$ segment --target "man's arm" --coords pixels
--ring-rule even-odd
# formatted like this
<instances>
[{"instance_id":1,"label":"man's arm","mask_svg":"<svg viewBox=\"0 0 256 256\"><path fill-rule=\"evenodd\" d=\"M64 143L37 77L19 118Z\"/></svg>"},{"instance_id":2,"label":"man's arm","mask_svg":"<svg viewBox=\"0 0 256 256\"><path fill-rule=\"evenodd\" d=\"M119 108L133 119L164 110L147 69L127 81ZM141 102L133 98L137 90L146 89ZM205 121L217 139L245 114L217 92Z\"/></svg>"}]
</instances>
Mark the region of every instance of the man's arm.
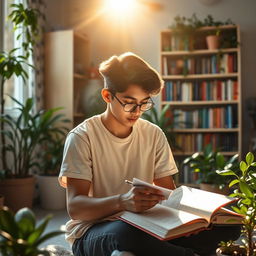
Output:
<instances>
[{"instance_id":1,"label":"man's arm","mask_svg":"<svg viewBox=\"0 0 256 256\"><path fill-rule=\"evenodd\" d=\"M172 177L173 176L167 176L162 178L156 179L154 180L154 184L165 188L172 189L172 190L176 188L176 186Z\"/></svg>"},{"instance_id":2,"label":"man's arm","mask_svg":"<svg viewBox=\"0 0 256 256\"><path fill-rule=\"evenodd\" d=\"M145 187L139 186L135 186L130 189L126 194L120 194L108 197L100 198L88 197L91 181L86 180L67 178L67 204L68 212L71 218L79 220L91 221L103 218L119 212L125 210L136 212L141 212L153 207L155 205L160 201L164 199L164 197L160 191L156 189Z\"/></svg>"}]
</instances>

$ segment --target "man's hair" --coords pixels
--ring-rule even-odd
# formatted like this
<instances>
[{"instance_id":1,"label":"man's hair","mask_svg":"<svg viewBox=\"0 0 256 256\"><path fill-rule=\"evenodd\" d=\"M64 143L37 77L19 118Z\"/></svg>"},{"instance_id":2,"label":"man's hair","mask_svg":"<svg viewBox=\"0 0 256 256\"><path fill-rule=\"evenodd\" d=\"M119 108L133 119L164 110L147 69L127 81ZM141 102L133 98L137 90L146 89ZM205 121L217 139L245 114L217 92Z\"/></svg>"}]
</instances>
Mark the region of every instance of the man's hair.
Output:
<instances>
[{"instance_id":1,"label":"man's hair","mask_svg":"<svg viewBox=\"0 0 256 256\"><path fill-rule=\"evenodd\" d=\"M123 92L127 89L129 85L134 84L139 86L146 92L150 94L158 94L163 86L164 83L157 71L154 69L146 62L138 56L130 52L128 52L117 56L113 56L108 59L100 64L99 70L104 79L104 87L108 89L113 93L119 92Z\"/></svg>"}]
</instances>

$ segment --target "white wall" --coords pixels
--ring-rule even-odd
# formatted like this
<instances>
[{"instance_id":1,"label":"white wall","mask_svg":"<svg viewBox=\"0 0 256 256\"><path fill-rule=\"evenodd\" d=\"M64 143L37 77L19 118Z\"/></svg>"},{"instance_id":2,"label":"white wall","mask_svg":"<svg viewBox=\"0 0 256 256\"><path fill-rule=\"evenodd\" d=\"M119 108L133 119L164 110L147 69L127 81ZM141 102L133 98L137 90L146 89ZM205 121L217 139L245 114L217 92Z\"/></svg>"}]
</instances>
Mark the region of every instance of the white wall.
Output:
<instances>
[{"instance_id":1,"label":"white wall","mask_svg":"<svg viewBox=\"0 0 256 256\"><path fill-rule=\"evenodd\" d=\"M167 28L172 22L174 17L178 14L184 16L189 17L195 12L200 19L210 14L217 20L225 21L228 17L235 23L240 25L242 36L242 85L243 89L242 93L243 103L243 146L244 152L248 151L250 120L247 113L245 104L248 97L256 97L256 52L255 48L256 34L256 0L218 0L216 4L210 5L202 4L202 0L148 0L148 1L160 3L163 7L160 11L153 11L145 6L140 9L139 13L131 19L127 21L127 26L120 29L118 22L114 22L108 17L101 15L95 18L98 7L102 2L101 0L45 0L47 7L47 11L46 15L47 21L47 30L74 28L79 30L89 35L91 42L91 55L92 61L96 64L114 54L119 54L125 51L133 51L149 62L154 67L159 70L160 30Z\"/></svg>"}]
</instances>

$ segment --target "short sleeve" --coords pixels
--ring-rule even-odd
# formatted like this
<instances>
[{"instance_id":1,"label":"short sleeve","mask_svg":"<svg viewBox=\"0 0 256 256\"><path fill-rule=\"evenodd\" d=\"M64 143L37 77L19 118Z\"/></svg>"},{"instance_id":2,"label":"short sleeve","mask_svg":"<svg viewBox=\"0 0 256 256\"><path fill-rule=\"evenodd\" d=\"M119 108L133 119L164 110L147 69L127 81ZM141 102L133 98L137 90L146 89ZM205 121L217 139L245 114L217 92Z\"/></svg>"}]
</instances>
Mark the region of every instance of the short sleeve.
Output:
<instances>
[{"instance_id":1,"label":"short sleeve","mask_svg":"<svg viewBox=\"0 0 256 256\"><path fill-rule=\"evenodd\" d=\"M89 140L87 136L81 136L73 132L68 134L66 139L63 154L63 158L60 172L59 177L59 182L61 186L66 187L66 177L81 179L85 179L91 181L92 179L92 163L90 145Z\"/></svg>"},{"instance_id":2,"label":"short sleeve","mask_svg":"<svg viewBox=\"0 0 256 256\"><path fill-rule=\"evenodd\" d=\"M157 132L157 139L156 143L157 143L156 148L155 167L154 179L165 177L177 173L178 171L176 164L174 160L172 152L166 137L164 133L159 129Z\"/></svg>"}]
</instances>

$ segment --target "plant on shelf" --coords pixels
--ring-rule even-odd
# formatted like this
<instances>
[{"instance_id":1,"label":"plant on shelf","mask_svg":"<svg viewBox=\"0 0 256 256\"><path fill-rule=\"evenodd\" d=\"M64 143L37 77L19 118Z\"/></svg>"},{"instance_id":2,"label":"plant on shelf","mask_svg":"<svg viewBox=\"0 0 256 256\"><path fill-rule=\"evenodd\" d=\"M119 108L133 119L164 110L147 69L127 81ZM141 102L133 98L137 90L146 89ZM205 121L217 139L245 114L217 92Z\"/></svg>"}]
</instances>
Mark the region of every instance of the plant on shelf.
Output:
<instances>
[{"instance_id":1,"label":"plant on shelf","mask_svg":"<svg viewBox=\"0 0 256 256\"><path fill-rule=\"evenodd\" d=\"M231 45L234 46L234 41L236 41L236 36L234 39L234 35L228 37L223 40L219 43L219 39L220 31L219 27L225 25L231 25L235 24L229 19L225 21L218 21L214 19L212 15L207 15L204 19L200 20L195 13L189 18L179 15L175 16L174 21L169 27L172 31L174 37L178 38L178 41L181 40L183 46L181 48L184 50L193 50L197 48L196 43L196 34L198 29L202 27L216 27L207 31L208 39L205 39L211 43L213 39L217 45L210 46L210 49L218 49L220 45L222 48L225 44L226 48ZM203 47L198 47L201 48Z\"/></svg>"},{"instance_id":2,"label":"plant on shelf","mask_svg":"<svg viewBox=\"0 0 256 256\"><path fill-rule=\"evenodd\" d=\"M239 255L248 256L256 256L256 242L254 238L254 234L256 227L256 164L253 153L249 152L246 156L245 161L240 161L240 168L239 172L231 168L223 170L217 171L218 174L222 176L231 178L229 185L231 187L235 187L234 193L229 196L238 198L237 205L233 207L233 210L240 214L244 215L242 233L242 245L238 246L239 248L243 248L244 252ZM238 255L238 254L234 252L237 249L232 246L228 246L222 243L220 250L222 254L230 255ZM227 250L232 252L229 254Z\"/></svg>"},{"instance_id":3,"label":"plant on shelf","mask_svg":"<svg viewBox=\"0 0 256 256\"><path fill-rule=\"evenodd\" d=\"M34 212L27 208L23 208L18 211L15 215L6 207L2 208L4 209L0 209L0 251L1 255L6 256L17 255L27 256L46 255L50 256L50 253L47 251L39 248L39 245L51 238L60 235L65 232L58 230L45 233L45 230L49 222L52 217L51 215L46 216L38 226L35 217Z\"/></svg>"},{"instance_id":4,"label":"plant on shelf","mask_svg":"<svg viewBox=\"0 0 256 256\"><path fill-rule=\"evenodd\" d=\"M143 118L160 127L166 136L167 139L173 151L174 150L179 150L181 149L177 143L176 140L176 133L174 132L174 128L175 124L174 121L174 117L168 114L169 109L170 109L169 105L165 105L161 110L159 114L155 107L151 109L151 110L146 113L143 113L142 118Z\"/></svg>"},{"instance_id":5,"label":"plant on shelf","mask_svg":"<svg viewBox=\"0 0 256 256\"><path fill-rule=\"evenodd\" d=\"M188 165L195 173L199 173L199 177L197 181L201 187L204 187L204 184L209 184L214 187L218 188L221 190L225 188L229 182L229 178L220 175L215 171L230 168L238 169L238 153L226 161L224 155L217 150L213 150L211 143L205 146L202 152L197 152L192 155L184 160L183 163L184 166Z\"/></svg>"},{"instance_id":6,"label":"plant on shelf","mask_svg":"<svg viewBox=\"0 0 256 256\"><path fill-rule=\"evenodd\" d=\"M184 50L193 50L194 48L194 35L197 29L203 25L202 21L198 19L196 14L195 13L190 17L192 18L186 18L188 17L178 15L174 17L174 22L169 27L172 31L174 35L174 36L179 37L182 42L183 42L183 46Z\"/></svg>"},{"instance_id":7,"label":"plant on shelf","mask_svg":"<svg viewBox=\"0 0 256 256\"><path fill-rule=\"evenodd\" d=\"M209 49L219 49L222 43L220 41L220 35L221 31L219 27L225 25L233 25L234 23L229 19L223 22L221 21L216 21L213 17L212 15L208 15L204 20L203 22L203 26L210 27L214 27L216 28L208 31L207 32L206 40L208 48Z\"/></svg>"}]
</instances>

